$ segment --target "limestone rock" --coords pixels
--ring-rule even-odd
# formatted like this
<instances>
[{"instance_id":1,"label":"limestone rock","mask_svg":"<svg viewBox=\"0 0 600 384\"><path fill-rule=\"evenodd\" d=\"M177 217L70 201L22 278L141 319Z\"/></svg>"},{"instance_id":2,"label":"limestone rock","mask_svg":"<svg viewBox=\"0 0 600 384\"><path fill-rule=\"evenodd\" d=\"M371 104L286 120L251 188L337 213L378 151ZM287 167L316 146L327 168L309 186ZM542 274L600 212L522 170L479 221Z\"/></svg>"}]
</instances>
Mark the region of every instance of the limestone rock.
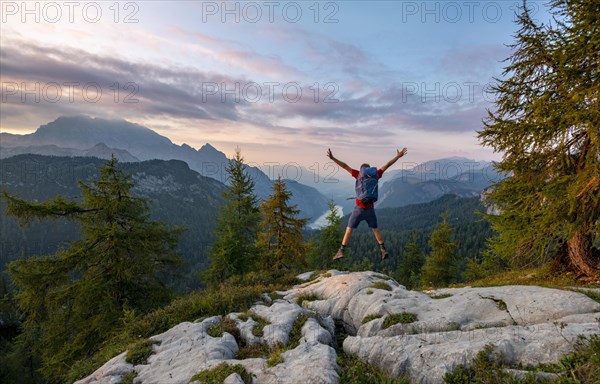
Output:
<instances>
[{"instance_id":1,"label":"limestone rock","mask_svg":"<svg viewBox=\"0 0 600 384\"><path fill-rule=\"evenodd\" d=\"M227 333L217 338L207 335L207 329L220 321L221 317L211 317L199 323L183 322L160 335L152 336L152 340L160 341L160 345L153 345L154 354L150 356L146 365L139 365L134 368L138 373L135 383L152 384L188 384L191 377L202 370L209 369L225 360L233 359L238 350L238 346L233 336Z\"/></svg>"},{"instance_id":2,"label":"limestone rock","mask_svg":"<svg viewBox=\"0 0 600 384\"><path fill-rule=\"evenodd\" d=\"M223 381L223 384L245 384L239 374L235 373L234 373L229 376Z\"/></svg>"},{"instance_id":3,"label":"limestone rock","mask_svg":"<svg viewBox=\"0 0 600 384\"><path fill-rule=\"evenodd\" d=\"M114 357L91 375L79 381L75 382L75 384L119 384L124 376L133 371L133 365L126 362L127 351Z\"/></svg>"},{"instance_id":4,"label":"limestone rock","mask_svg":"<svg viewBox=\"0 0 600 384\"><path fill-rule=\"evenodd\" d=\"M335 384L338 380L335 346L336 324L343 326L350 335L344 340L343 351L382 369L393 377L408 376L413 383L442 383L444 375L460 364L469 364L479 351L490 343L508 365L521 368L509 371L517 376L527 375L526 369L544 363L557 363L562 356L571 352L578 338L600 333L600 304L579 292L530 286L510 286L479 288L455 288L424 292L410 291L392 279L373 272L343 272L331 270L280 294L283 298L255 305L246 312L248 318L242 321L239 312L225 315L235 321L244 345L265 344L280 348L290 343L290 332L299 316L308 315L294 348L281 353L281 362L269 368L267 356L240 360L235 358L240 347L232 335L224 333L222 337L211 337L206 331L222 319L219 315L194 323L184 322L150 339L158 341L147 364L133 366L125 362L126 352L116 357L78 384L119 383L124 376L133 371L138 372L134 384L187 384L193 375L222 363L242 365L253 377L253 384L299 384L312 383ZM259 316L269 321L260 338L252 333ZM226 383L241 383L240 375L231 375ZM301 281L313 278L314 274L299 275ZM301 306L295 303L300 296L304 298ZM537 372L538 377L555 377Z\"/></svg>"}]
</instances>

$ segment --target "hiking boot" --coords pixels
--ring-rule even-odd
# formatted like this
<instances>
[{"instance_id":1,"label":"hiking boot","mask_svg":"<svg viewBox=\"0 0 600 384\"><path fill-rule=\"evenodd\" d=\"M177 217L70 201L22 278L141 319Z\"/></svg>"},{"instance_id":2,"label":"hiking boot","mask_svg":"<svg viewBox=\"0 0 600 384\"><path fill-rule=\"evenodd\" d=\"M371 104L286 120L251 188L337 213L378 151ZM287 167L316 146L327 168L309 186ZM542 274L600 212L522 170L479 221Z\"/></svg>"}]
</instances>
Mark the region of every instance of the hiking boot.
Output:
<instances>
[{"instance_id":1,"label":"hiking boot","mask_svg":"<svg viewBox=\"0 0 600 384\"><path fill-rule=\"evenodd\" d=\"M338 250L336 254L333 258L333 260L337 260L342 258L344 257L344 253L342 249L341 248L339 249Z\"/></svg>"},{"instance_id":2,"label":"hiking boot","mask_svg":"<svg viewBox=\"0 0 600 384\"><path fill-rule=\"evenodd\" d=\"M381 252L382 256L381 255L381 260L384 260L388 258L389 256L389 254L385 248L381 248Z\"/></svg>"}]
</instances>

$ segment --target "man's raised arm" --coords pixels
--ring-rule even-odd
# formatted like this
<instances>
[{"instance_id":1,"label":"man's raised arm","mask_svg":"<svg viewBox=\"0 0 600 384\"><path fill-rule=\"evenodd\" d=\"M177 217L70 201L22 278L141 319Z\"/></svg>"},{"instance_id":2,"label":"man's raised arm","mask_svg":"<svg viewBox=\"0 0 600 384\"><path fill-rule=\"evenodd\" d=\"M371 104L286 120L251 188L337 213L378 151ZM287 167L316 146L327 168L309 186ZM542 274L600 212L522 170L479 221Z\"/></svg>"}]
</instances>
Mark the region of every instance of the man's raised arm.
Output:
<instances>
[{"instance_id":1,"label":"man's raised arm","mask_svg":"<svg viewBox=\"0 0 600 384\"><path fill-rule=\"evenodd\" d=\"M381 167L381 170L385 172L389 167L393 165L396 161L407 153L407 148L403 148L402 151L397 150L397 152L396 156L387 163Z\"/></svg>"},{"instance_id":2,"label":"man's raised arm","mask_svg":"<svg viewBox=\"0 0 600 384\"><path fill-rule=\"evenodd\" d=\"M352 168L345 163L339 160L333 156L331 149L328 149L327 152L327 157L328 157L332 160L338 165L342 168L351 173L352 172Z\"/></svg>"}]
</instances>

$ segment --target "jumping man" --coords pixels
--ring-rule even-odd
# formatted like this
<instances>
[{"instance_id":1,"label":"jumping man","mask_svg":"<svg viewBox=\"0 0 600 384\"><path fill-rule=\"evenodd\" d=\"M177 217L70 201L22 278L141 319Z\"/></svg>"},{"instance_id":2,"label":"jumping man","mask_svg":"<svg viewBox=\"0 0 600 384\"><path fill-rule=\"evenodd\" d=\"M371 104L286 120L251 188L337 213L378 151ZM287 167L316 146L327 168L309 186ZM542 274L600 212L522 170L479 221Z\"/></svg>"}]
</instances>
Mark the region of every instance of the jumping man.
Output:
<instances>
[{"instance_id":1,"label":"jumping man","mask_svg":"<svg viewBox=\"0 0 600 384\"><path fill-rule=\"evenodd\" d=\"M375 237L380 247L383 260L389 257L389 253L385 249L383 236L377 225L377 219L374 208L374 202L363 202L357 196L356 201L356 205L349 219L345 233L342 242L341 246L333 258L335 260L340 259L344 257L344 250L350 239L353 229L356 229L361 221L366 220L368 225L372 230ZM345 163L335 158L330 149L328 149L327 156L342 168L349 172L357 181L357 192L359 188L359 177L362 179L370 165L365 163L360 166L360 170L353 169ZM407 149L403 147L402 151L398 150L396 156L380 168L376 170L376 179L381 178L384 172L400 158L407 153ZM375 173L375 168L372 172Z\"/></svg>"}]
</instances>

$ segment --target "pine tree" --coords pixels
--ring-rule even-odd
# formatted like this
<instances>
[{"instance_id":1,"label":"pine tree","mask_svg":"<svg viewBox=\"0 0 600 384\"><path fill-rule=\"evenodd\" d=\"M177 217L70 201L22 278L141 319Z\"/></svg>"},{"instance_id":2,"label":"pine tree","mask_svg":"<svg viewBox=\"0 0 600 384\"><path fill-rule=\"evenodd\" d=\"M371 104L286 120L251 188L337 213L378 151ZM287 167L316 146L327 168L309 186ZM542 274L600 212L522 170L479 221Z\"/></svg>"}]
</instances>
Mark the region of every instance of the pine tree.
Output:
<instances>
[{"instance_id":1,"label":"pine tree","mask_svg":"<svg viewBox=\"0 0 600 384\"><path fill-rule=\"evenodd\" d=\"M290 206L288 202L292 195L286 188L284 181L279 176L273 186L273 194L261 204L261 210L262 220L257 244L262 251L262 266L264 270L288 268L304 264L305 247L302 231L308 220L296 218L300 212L294 204Z\"/></svg>"},{"instance_id":2,"label":"pine tree","mask_svg":"<svg viewBox=\"0 0 600 384\"><path fill-rule=\"evenodd\" d=\"M433 286L435 287L446 286L454 280L456 275L456 244L451 239L453 231L452 227L447 223L448 217L447 211L442 217L443 221L437 225L436 229L432 232L429 243L431 247L431 253L427 258L421 272L421 279L423 286Z\"/></svg>"},{"instance_id":3,"label":"pine tree","mask_svg":"<svg viewBox=\"0 0 600 384\"><path fill-rule=\"evenodd\" d=\"M417 234L413 233L411 241L407 245L402 259L398 264L395 276L398 281L409 289L411 289L418 285L420 280L420 272L425 260L423 253L423 251L419 245Z\"/></svg>"},{"instance_id":4,"label":"pine tree","mask_svg":"<svg viewBox=\"0 0 600 384\"><path fill-rule=\"evenodd\" d=\"M328 269L334 255L339 247L343 233L341 227L341 217L338 212L335 202L331 199L328 203L329 212L326 217L327 225L321 229L319 233L315 236L315 240L310 251L309 266L310 268L319 269Z\"/></svg>"},{"instance_id":5,"label":"pine tree","mask_svg":"<svg viewBox=\"0 0 600 384\"><path fill-rule=\"evenodd\" d=\"M169 278L181 259L175 250L181 229L169 229L162 223L148 219L147 201L132 194L130 176L124 174L118 167L117 160L114 158L101 168L99 178L88 185L80 181L83 202L68 201L60 197L41 203L28 202L4 192L4 197L9 202L5 212L16 217L25 225L33 219L68 217L81 225L82 239L69 244L53 255L32 257L15 261L9 264L9 273L19 290L17 297L21 311L26 315L23 334L19 336L19 342L23 345L38 349L42 360L42 372L49 382L57 381L73 362L89 355L119 326L121 318L128 312L144 313L164 304L171 299L171 291L168 286Z\"/></svg>"},{"instance_id":6,"label":"pine tree","mask_svg":"<svg viewBox=\"0 0 600 384\"><path fill-rule=\"evenodd\" d=\"M555 16L553 24L541 24L534 22L524 6L518 20L520 26L508 65L494 89L497 96L496 107L487 117L484 130L478 133L482 143L504 154L499 169L512 175L496 186L489 197L501 208L501 215L489 217L499 236L489 245L496 255L512 262L514 266L537 265L553 260L565 263L585 275L598 277L600 270L600 253L597 247L600 231L600 92L600 2L585 0L556 0L551 3L551 11Z\"/></svg>"},{"instance_id":7,"label":"pine tree","mask_svg":"<svg viewBox=\"0 0 600 384\"><path fill-rule=\"evenodd\" d=\"M241 152L238 148L234 158L230 161L226 170L229 177L229 185L223 195L226 203L222 206L216 230L216 239L212 246L210 256L211 264L206 273L207 280L213 283L221 282L231 276L245 273L255 268L257 251L256 246L258 227L260 220L260 215L258 207L258 199L254 191L255 184L247 172Z\"/></svg>"}]
</instances>

